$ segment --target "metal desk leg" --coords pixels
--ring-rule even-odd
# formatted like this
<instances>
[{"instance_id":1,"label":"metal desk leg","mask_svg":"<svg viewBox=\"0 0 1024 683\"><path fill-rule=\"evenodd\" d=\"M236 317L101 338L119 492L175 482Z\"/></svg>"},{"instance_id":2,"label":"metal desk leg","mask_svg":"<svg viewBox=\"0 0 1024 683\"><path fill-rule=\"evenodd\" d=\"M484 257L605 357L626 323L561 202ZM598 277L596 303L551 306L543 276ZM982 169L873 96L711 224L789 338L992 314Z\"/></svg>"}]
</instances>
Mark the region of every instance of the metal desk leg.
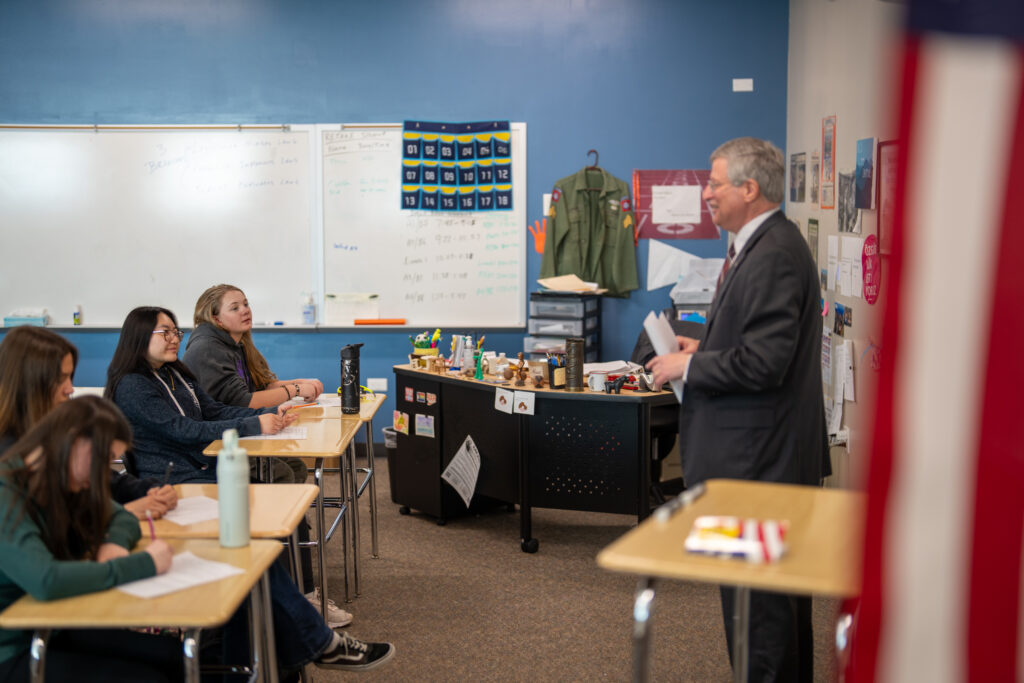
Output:
<instances>
[{"instance_id":1,"label":"metal desk leg","mask_svg":"<svg viewBox=\"0 0 1024 683\"><path fill-rule=\"evenodd\" d=\"M351 521L351 501L349 500L351 483L349 468L350 452L339 454L339 474L340 486L339 497L341 504L339 511L340 516L347 516L340 520L341 524L343 557L344 593L344 599L346 603L351 602L349 564L349 554L350 542L349 533ZM338 519L334 524L338 524Z\"/></svg>"},{"instance_id":2,"label":"metal desk leg","mask_svg":"<svg viewBox=\"0 0 1024 683\"><path fill-rule=\"evenodd\" d=\"M739 683L745 683L748 677L749 659L749 623L750 601L750 588L746 586L738 586L735 590L733 625L733 680Z\"/></svg>"},{"instance_id":3,"label":"metal desk leg","mask_svg":"<svg viewBox=\"0 0 1024 683\"><path fill-rule=\"evenodd\" d=\"M655 579L648 577L642 577L638 583L633 612L634 619L633 640L634 645L633 660L633 683L647 683L650 679L650 644L652 628L652 619L655 594Z\"/></svg>"},{"instance_id":4,"label":"metal desk leg","mask_svg":"<svg viewBox=\"0 0 1024 683\"><path fill-rule=\"evenodd\" d=\"M519 413L518 418L519 435L518 452L520 477L520 515L521 537L521 548L523 552L535 553L539 546L539 541L532 537L532 525L530 495L529 457L528 448L529 429L525 415Z\"/></svg>"},{"instance_id":5,"label":"metal desk leg","mask_svg":"<svg viewBox=\"0 0 1024 683\"><path fill-rule=\"evenodd\" d=\"M259 604L258 611L262 617L262 641L264 651L263 666L263 679L272 683L278 683L278 668L276 658L276 640L274 630L272 607L269 584L269 579L265 571L258 584L253 590L253 604ZM259 628L254 619L255 628Z\"/></svg>"},{"instance_id":6,"label":"metal desk leg","mask_svg":"<svg viewBox=\"0 0 1024 683\"><path fill-rule=\"evenodd\" d=\"M290 537L289 545L290 559L290 564L296 584L300 592L304 594L308 592L307 588L304 584L304 580L302 574L302 570L299 546L298 525ZM299 524L305 523L304 518Z\"/></svg>"},{"instance_id":7,"label":"metal desk leg","mask_svg":"<svg viewBox=\"0 0 1024 683\"><path fill-rule=\"evenodd\" d=\"M30 659L29 664L31 683L42 683L45 679L45 660L47 644L51 633L50 629L39 629L34 632L30 646Z\"/></svg>"},{"instance_id":8,"label":"metal desk leg","mask_svg":"<svg viewBox=\"0 0 1024 683\"><path fill-rule=\"evenodd\" d=\"M327 582L325 536L324 491L323 464L323 458L317 458L315 462L314 475L318 490L315 502L315 514L317 538L317 548L320 585L319 595L322 615L327 615Z\"/></svg>"},{"instance_id":9,"label":"metal desk leg","mask_svg":"<svg viewBox=\"0 0 1024 683\"><path fill-rule=\"evenodd\" d=\"M200 629L196 628L190 628L185 630L182 646L183 650L185 670L185 679L187 683L200 683L200 663L199 659L200 649L199 645L200 639Z\"/></svg>"},{"instance_id":10,"label":"metal desk leg","mask_svg":"<svg viewBox=\"0 0 1024 683\"><path fill-rule=\"evenodd\" d=\"M366 440L367 468L367 481L369 484L369 504L371 524L372 557L376 559L379 558L378 536L378 527L376 493L376 484L373 445L373 436L372 421L365 422Z\"/></svg>"},{"instance_id":11,"label":"metal desk leg","mask_svg":"<svg viewBox=\"0 0 1024 683\"><path fill-rule=\"evenodd\" d=\"M345 468L348 474L348 489L343 489L344 495L348 497L350 513L351 545L353 552L352 564L353 572L353 590L354 596L358 597L360 593L359 584L360 545L359 530L358 483L356 473L356 444L354 440L349 443L346 453L346 461Z\"/></svg>"}]
</instances>

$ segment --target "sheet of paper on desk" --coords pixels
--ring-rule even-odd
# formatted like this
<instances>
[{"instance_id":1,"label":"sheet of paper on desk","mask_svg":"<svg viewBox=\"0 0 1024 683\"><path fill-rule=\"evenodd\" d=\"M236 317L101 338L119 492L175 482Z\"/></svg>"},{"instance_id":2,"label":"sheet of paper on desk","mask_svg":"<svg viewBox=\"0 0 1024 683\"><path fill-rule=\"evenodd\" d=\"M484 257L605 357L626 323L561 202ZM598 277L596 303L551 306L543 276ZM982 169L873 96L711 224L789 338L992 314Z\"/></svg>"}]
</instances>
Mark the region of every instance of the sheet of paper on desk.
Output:
<instances>
[{"instance_id":1,"label":"sheet of paper on desk","mask_svg":"<svg viewBox=\"0 0 1024 683\"><path fill-rule=\"evenodd\" d=\"M481 459L475 443L469 434L466 439L442 474L442 479L452 486L463 500L467 508L469 507L475 488L480 468Z\"/></svg>"},{"instance_id":2,"label":"sheet of paper on desk","mask_svg":"<svg viewBox=\"0 0 1024 683\"><path fill-rule=\"evenodd\" d=\"M592 372L604 372L610 374L615 374L632 373L642 371L642 366L633 362L619 360L619 361L598 362L584 363L584 374L589 374Z\"/></svg>"},{"instance_id":3,"label":"sheet of paper on desk","mask_svg":"<svg viewBox=\"0 0 1024 683\"><path fill-rule=\"evenodd\" d=\"M189 551L174 556L170 570L164 574L118 586L117 590L142 598L152 598L244 573L244 570L229 564L199 558Z\"/></svg>"},{"instance_id":4,"label":"sheet of paper on desk","mask_svg":"<svg viewBox=\"0 0 1024 683\"><path fill-rule=\"evenodd\" d=\"M239 441L250 439L271 440L302 440L307 438L307 428L291 425L274 434L262 434L253 436L239 437Z\"/></svg>"},{"instance_id":5,"label":"sheet of paper on desk","mask_svg":"<svg viewBox=\"0 0 1024 683\"><path fill-rule=\"evenodd\" d=\"M645 319L644 328L648 335L657 355L662 355L679 351L679 345L676 336L663 312L656 316L652 310ZM682 379L677 379L670 382L677 399L681 404L683 397L683 384Z\"/></svg>"},{"instance_id":6,"label":"sheet of paper on desk","mask_svg":"<svg viewBox=\"0 0 1024 683\"><path fill-rule=\"evenodd\" d=\"M175 509L171 510L164 514L164 519L182 526L186 526L218 518L219 514L218 500L204 496L194 496L190 497L179 498Z\"/></svg>"},{"instance_id":7,"label":"sheet of paper on desk","mask_svg":"<svg viewBox=\"0 0 1024 683\"><path fill-rule=\"evenodd\" d=\"M326 407L340 407L341 403L341 397L337 394L330 394L325 392L319 395L317 399L317 404Z\"/></svg>"}]
</instances>

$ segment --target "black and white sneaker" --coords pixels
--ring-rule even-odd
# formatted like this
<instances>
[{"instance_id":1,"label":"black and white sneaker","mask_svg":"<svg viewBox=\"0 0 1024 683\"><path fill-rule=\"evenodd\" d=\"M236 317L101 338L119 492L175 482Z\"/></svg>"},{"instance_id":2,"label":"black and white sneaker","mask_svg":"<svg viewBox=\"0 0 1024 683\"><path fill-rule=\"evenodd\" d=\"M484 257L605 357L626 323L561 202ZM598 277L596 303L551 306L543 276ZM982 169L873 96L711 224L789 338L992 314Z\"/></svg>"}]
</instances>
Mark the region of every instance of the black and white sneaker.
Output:
<instances>
[{"instance_id":1,"label":"black and white sneaker","mask_svg":"<svg viewBox=\"0 0 1024 683\"><path fill-rule=\"evenodd\" d=\"M363 671L371 669L389 660L395 654L395 647L390 643L382 643L364 642L351 637L345 632L335 632L334 640L326 652L318 659L314 661L315 665L321 668L356 671Z\"/></svg>"}]
</instances>

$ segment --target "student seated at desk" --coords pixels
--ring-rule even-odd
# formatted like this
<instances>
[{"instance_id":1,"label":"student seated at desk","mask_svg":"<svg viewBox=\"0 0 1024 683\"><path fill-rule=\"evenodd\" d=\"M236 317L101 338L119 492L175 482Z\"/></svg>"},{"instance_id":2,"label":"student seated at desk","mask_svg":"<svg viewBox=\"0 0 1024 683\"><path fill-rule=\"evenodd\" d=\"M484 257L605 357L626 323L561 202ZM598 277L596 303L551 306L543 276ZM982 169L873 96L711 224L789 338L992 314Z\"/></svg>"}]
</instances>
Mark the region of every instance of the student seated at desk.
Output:
<instances>
[{"instance_id":1,"label":"student seated at desk","mask_svg":"<svg viewBox=\"0 0 1024 683\"><path fill-rule=\"evenodd\" d=\"M50 411L68 399L74 391L72 382L77 363L78 353L74 345L56 333L41 327L23 326L11 330L0 343L0 455ZM110 485L115 498L140 519L144 519L147 509L157 518L176 506L177 496L172 486L163 486L155 479L140 480L126 473L110 470Z\"/></svg>"},{"instance_id":2,"label":"student seated at desk","mask_svg":"<svg viewBox=\"0 0 1024 683\"><path fill-rule=\"evenodd\" d=\"M135 435L133 453L140 476L162 476L169 462L174 462L171 483L216 482L216 458L202 455L204 447L222 436L224 429L235 428L241 437L276 433L296 419L283 408L250 408L224 405L208 396L189 369L177 356L182 336L172 311L156 307L139 307L130 312L125 321L109 368L105 395L119 406L131 424ZM351 614L329 601L326 619L331 627L347 626L353 619ZM303 582L310 588L313 583L310 556L304 552ZM315 590L308 596L311 604L320 604ZM300 541L309 539L300 526Z\"/></svg>"},{"instance_id":3,"label":"student seated at desk","mask_svg":"<svg viewBox=\"0 0 1024 683\"><path fill-rule=\"evenodd\" d=\"M114 406L94 396L63 403L38 422L0 458L0 611L27 593L39 600L57 599L101 590L168 571L173 552L165 541L153 541L144 552L128 554L141 535L137 518L109 499L110 459L121 456L131 439L130 427ZM180 643L177 639L122 630L72 630L55 633L47 649L46 672L51 680L99 681L181 681L183 672ZM0 681L29 681L30 631L0 629Z\"/></svg>"},{"instance_id":4,"label":"student seated at desk","mask_svg":"<svg viewBox=\"0 0 1024 683\"><path fill-rule=\"evenodd\" d=\"M133 452L140 476L162 476L169 461L174 463L171 482L216 482L216 458L202 455L203 447L222 436L224 430L235 428L241 437L276 433L296 419L284 409L264 408L256 409L227 406L212 399L199 385L194 375L177 357L182 335L172 311L157 307L139 307L129 313L124 323L108 372L104 396L117 404L131 423L135 437Z\"/></svg>"},{"instance_id":5,"label":"student seated at desk","mask_svg":"<svg viewBox=\"0 0 1024 683\"><path fill-rule=\"evenodd\" d=\"M307 401L312 401L323 392L323 384L317 379L299 379L281 380L271 371L265 358L256 347L252 338L252 313L244 292L234 285L220 284L209 288L200 295L194 310L194 328L188 339L182 359L196 377L201 387L215 400L228 405L253 408L276 406L298 396ZM271 480L276 483L304 483L309 473L306 464L300 458L270 457ZM345 626L352 622L353 616L328 599L328 623L333 627ZM300 549L303 586L312 587L312 552L309 546ZM298 530L300 545L310 541L309 524L303 519ZM316 590L306 594L315 607L321 604ZM251 464L254 478L259 463L254 459Z\"/></svg>"},{"instance_id":6,"label":"student seated at desk","mask_svg":"<svg viewBox=\"0 0 1024 683\"><path fill-rule=\"evenodd\" d=\"M252 313L244 293L232 285L221 284L208 288L197 300L194 315L194 329L190 335L182 359L195 375L201 387L215 400L228 405L253 408L276 406L298 396L307 401L314 401L323 391L323 384L317 379L278 380L252 340ZM304 483L307 477L307 467L300 458L271 458L273 482Z\"/></svg>"},{"instance_id":7,"label":"student seated at desk","mask_svg":"<svg viewBox=\"0 0 1024 683\"><path fill-rule=\"evenodd\" d=\"M121 412L108 400L87 396L56 407L0 458L0 611L27 593L40 600L62 598L102 590L169 570L174 552L163 540L152 541L143 552L128 554L140 537L139 521L111 500L107 476L111 459L121 457L131 441L131 429ZM46 668L54 680L99 681L181 681L181 643L177 639L125 631L60 632L48 649ZM311 662L322 668L359 671L375 667L392 657L395 649L388 643L366 643L330 629L276 562L268 568L277 657L284 678L293 677L302 666ZM28 680L30 632L0 630L0 680ZM248 611L243 607L232 616L224 630L225 662L248 660Z\"/></svg>"}]
</instances>

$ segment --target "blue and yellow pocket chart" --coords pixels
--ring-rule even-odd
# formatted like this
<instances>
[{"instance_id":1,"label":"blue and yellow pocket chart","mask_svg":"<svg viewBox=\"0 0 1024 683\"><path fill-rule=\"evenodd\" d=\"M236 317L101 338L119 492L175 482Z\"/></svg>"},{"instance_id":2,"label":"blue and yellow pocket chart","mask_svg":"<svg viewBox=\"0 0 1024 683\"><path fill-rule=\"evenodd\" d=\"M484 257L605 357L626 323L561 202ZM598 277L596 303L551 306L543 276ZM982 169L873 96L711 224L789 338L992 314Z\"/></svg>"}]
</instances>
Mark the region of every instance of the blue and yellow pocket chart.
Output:
<instances>
[{"instance_id":1,"label":"blue and yellow pocket chart","mask_svg":"<svg viewBox=\"0 0 1024 683\"><path fill-rule=\"evenodd\" d=\"M512 210L511 134L509 121L492 121L465 123L449 123L405 121L403 127L402 189L401 195L402 209L442 211Z\"/></svg>"}]
</instances>

